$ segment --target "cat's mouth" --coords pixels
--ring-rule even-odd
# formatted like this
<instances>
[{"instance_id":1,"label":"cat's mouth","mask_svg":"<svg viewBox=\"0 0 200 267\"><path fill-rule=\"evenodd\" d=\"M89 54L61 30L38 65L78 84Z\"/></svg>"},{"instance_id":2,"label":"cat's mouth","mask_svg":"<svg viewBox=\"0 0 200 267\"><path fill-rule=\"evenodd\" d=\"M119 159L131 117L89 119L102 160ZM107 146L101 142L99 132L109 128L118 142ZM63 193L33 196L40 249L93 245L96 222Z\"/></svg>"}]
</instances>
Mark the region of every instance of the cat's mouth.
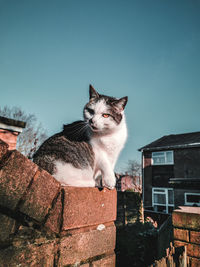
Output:
<instances>
[{"instance_id":1,"label":"cat's mouth","mask_svg":"<svg viewBox=\"0 0 200 267\"><path fill-rule=\"evenodd\" d=\"M93 125L90 124L90 126L93 132L98 132L99 131L98 128Z\"/></svg>"}]
</instances>

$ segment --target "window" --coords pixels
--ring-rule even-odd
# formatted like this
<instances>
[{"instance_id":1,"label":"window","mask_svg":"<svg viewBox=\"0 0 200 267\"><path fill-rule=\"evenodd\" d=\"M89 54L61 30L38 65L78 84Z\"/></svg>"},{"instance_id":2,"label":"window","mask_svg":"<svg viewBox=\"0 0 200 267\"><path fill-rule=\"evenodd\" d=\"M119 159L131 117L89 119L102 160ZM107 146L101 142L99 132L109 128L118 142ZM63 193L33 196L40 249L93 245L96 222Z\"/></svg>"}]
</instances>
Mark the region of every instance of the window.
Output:
<instances>
[{"instance_id":1,"label":"window","mask_svg":"<svg viewBox=\"0 0 200 267\"><path fill-rule=\"evenodd\" d=\"M158 152L152 152L152 164L155 165L167 165L174 164L174 162L173 151L162 151Z\"/></svg>"},{"instance_id":2,"label":"window","mask_svg":"<svg viewBox=\"0 0 200 267\"><path fill-rule=\"evenodd\" d=\"M200 206L200 193L185 193L185 205L194 206Z\"/></svg>"},{"instance_id":3,"label":"window","mask_svg":"<svg viewBox=\"0 0 200 267\"><path fill-rule=\"evenodd\" d=\"M152 204L155 211L163 212L167 213L171 213L173 209L174 205L174 196L173 189L169 188L153 188L152 191Z\"/></svg>"}]
</instances>

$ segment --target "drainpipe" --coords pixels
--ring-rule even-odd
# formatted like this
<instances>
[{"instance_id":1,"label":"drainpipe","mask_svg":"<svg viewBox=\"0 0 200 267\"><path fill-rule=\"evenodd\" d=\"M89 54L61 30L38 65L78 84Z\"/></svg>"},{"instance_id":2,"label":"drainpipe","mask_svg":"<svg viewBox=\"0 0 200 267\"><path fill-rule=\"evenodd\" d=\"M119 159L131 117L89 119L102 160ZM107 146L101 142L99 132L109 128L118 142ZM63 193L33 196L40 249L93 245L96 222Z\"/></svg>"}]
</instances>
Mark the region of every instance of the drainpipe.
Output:
<instances>
[{"instance_id":1,"label":"drainpipe","mask_svg":"<svg viewBox=\"0 0 200 267\"><path fill-rule=\"evenodd\" d=\"M142 155L141 153L142 160L141 158L142 164L142 200L143 204L142 202L143 208L143 223L144 221L144 154L142 149Z\"/></svg>"}]
</instances>

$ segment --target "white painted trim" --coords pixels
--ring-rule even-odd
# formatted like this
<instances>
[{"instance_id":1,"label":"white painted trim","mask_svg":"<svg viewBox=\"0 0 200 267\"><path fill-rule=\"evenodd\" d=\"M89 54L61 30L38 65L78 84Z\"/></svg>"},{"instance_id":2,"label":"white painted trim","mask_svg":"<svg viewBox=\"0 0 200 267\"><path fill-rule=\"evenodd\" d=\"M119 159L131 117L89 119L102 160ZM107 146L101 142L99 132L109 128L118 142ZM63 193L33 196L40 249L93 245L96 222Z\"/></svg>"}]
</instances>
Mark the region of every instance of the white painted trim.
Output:
<instances>
[{"instance_id":1,"label":"white painted trim","mask_svg":"<svg viewBox=\"0 0 200 267\"><path fill-rule=\"evenodd\" d=\"M187 196L190 195L196 195L200 196L200 193L192 193L186 192L188 193L184 193L185 206L186 205L191 206L195 205L200 206L200 203L192 202L188 202L187 200Z\"/></svg>"},{"instance_id":2,"label":"white painted trim","mask_svg":"<svg viewBox=\"0 0 200 267\"><path fill-rule=\"evenodd\" d=\"M10 130L13 131L21 133L23 130L23 128L21 127L8 125L0 122L0 129Z\"/></svg>"},{"instance_id":3,"label":"white painted trim","mask_svg":"<svg viewBox=\"0 0 200 267\"><path fill-rule=\"evenodd\" d=\"M173 188L167 188L157 187L153 187L152 190L152 205L153 207L158 206L165 206L166 208L166 213L169 213L169 207L174 207L174 204L173 204L169 204L168 193L169 189L170 190L173 192L174 192ZM166 197L166 204L155 203L154 200L154 194L158 194L165 195ZM156 192L156 190L164 190L161 192ZM174 203L174 193L173 195L173 203Z\"/></svg>"},{"instance_id":4,"label":"white painted trim","mask_svg":"<svg viewBox=\"0 0 200 267\"><path fill-rule=\"evenodd\" d=\"M166 165L174 165L174 151L172 150L168 150L166 151L158 151L152 152L152 164L153 166ZM166 154L167 152L171 152L172 154L172 162L168 163L170 162L158 163L154 163L153 160L153 154L162 153L164 153L165 161L167 157L166 158Z\"/></svg>"}]
</instances>

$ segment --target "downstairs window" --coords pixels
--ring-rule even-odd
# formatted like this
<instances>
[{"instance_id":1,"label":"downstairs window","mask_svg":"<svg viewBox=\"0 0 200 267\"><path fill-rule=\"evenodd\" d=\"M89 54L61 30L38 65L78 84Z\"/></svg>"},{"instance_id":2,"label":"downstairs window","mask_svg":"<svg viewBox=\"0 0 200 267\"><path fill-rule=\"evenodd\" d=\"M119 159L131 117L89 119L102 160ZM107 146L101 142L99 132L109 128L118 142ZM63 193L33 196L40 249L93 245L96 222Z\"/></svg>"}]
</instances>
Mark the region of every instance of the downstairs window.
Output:
<instances>
[{"instance_id":1,"label":"downstairs window","mask_svg":"<svg viewBox=\"0 0 200 267\"><path fill-rule=\"evenodd\" d=\"M155 212L156 211L161 212L170 213L173 211L174 205L174 193L172 188L152 188L152 204Z\"/></svg>"},{"instance_id":2,"label":"downstairs window","mask_svg":"<svg viewBox=\"0 0 200 267\"><path fill-rule=\"evenodd\" d=\"M185 193L185 205L192 206L200 206L200 193Z\"/></svg>"}]
</instances>

